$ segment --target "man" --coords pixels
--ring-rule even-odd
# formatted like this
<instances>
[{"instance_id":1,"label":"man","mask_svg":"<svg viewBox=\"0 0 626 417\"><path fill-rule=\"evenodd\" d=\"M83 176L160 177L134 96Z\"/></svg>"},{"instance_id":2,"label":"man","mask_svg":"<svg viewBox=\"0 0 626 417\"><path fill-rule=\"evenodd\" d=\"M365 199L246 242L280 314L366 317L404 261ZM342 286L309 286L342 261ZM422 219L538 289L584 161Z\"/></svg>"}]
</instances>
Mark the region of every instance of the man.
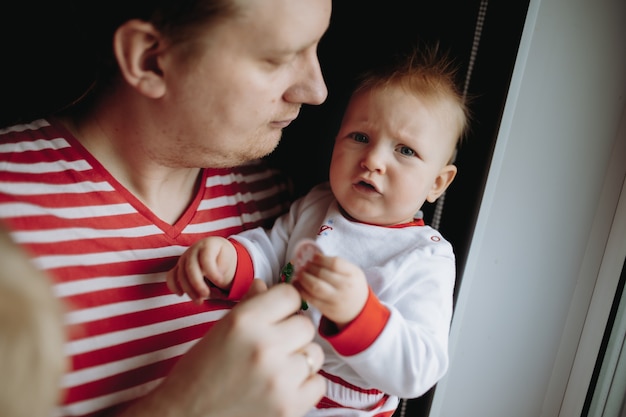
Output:
<instances>
[{"instance_id":1,"label":"man","mask_svg":"<svg viewBox=\"0 0 626 417\"><path fill-rule=\"evenodd\" d=\"M50 274L56 292L68 306L67 323L70 369L62 381L66 399L54 415L203 416L219 415L298 416L316 403L324 393L324 382L315 374L324 359L320 347L312 342L315 330L309 320L294 314L300 307L300 295L289 285L278 286L240 303L231 311L232 303L217 299L196 307L168 294L164 275L184 249L200 237L214 234L225 235L269 222L286 207L285 188L277 182L277 174L252 161L274 150L283 129L298 116L302 104L322 104L327 94L315 51L330 21L331 0L169 1L157 2L107 2L92 21L85 20L86 36L99 50L99 77L81 100L56 116L3 130L0 139L0 216L9 226L13 239L28 249L36 265Z\"/></svg>"}]
</instances>

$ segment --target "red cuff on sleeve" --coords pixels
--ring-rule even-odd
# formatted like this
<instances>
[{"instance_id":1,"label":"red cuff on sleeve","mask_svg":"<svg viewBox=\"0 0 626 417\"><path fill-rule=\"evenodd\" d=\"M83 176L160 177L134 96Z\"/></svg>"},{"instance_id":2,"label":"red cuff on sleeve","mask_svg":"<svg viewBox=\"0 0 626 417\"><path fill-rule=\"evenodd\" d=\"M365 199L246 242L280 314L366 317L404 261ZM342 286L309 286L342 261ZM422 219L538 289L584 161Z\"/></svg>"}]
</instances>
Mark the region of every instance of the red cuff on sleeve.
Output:
<instances>
[{"instance_id":1,"label":"red cuff on sleeve","mask_svg":"<svg viewBox=\"0 0 626 417\"><path fill-rule=\"evenodd\" d=\"M233 239L228 239L235 248L237 255L237 266L233 280L233 283L227 298L229 300L239 300L244 296L250 287L254 277L254 272L252 260L248 252L242 244Z\"/></svg>"},{"instance_id":2,"label":"red cuff on sleeve","mask_svg":"<svg viewBox=\"0 0 626 417\"><path fill-rule=\"evenodd\" d=\"M363 309L359 315L341 331L337 333L335 325L323 316L319 328L320 335L328 341L340 355L347 356L358 354L368 348L378 337L384 328L390 316L390 312L388 308L382 304L370 288L367 301Z\"/></svg>"}]
</instances>

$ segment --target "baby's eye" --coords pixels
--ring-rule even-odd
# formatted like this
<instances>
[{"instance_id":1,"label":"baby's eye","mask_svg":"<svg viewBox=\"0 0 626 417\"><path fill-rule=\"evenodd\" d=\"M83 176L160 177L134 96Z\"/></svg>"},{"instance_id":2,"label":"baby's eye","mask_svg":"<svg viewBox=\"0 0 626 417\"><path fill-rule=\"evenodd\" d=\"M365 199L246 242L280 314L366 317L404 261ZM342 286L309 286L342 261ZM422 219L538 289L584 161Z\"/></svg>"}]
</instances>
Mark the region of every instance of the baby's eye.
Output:
<instances>
[{"instance_id":1,"label":"baby's eye","mask_svg":"<svg viewBox=\"0 0 626 417\"><path fill-rule=\"evenodd\" d=\"M402 155L407 156L415 156L416 154L416 152L412 149L406 146L400 146L398 149L398 150Z\"/></svg>"},{"instance_id":2,"label":"baby's eye","mask_svg":"<svg viewBox=\"0 0 626 417\"><path fill-rule=\"evenodd\" d=\"M357 142L364 143L368 143L369 141L368 137L362 133L356 132L349 135Z\"/></svg>"}]
</instances>

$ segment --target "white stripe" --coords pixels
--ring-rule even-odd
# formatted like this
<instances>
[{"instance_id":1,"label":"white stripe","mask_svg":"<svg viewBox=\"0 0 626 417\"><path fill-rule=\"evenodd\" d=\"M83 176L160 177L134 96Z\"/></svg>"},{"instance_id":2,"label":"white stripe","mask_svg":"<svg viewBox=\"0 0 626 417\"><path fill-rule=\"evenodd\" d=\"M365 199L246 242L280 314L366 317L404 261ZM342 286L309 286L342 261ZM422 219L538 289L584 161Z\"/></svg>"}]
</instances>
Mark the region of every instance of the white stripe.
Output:
<instances>
[{"instance_id":1,"label":"white stripe","mask_svg":"<svg viewBox=\"0 0 626 417\"><path fill-rule=\"evenodd\" d=\"M115 392L107 395L101 396L59 407L53 411L52 416L56 417L74 415L84 415L113 406L117 404L135 399L143 396L158 386L164 378L155 380L120 391Z\"/></svg>"},{"instance_id":2,"label":"white stripe","mask_svg":"<svg viewBox=\"0 0 626 417\"><path fill-rule=\"evenodd\" d=\"M64 208L42 207L42 206L26 203L7 203L5 204L0 204L0 217L22 217L31 216L52 215L60 218L71 219L102 217L136 213L136 210L128 203L74 207Z\"/></svg>"},{"instance_id":3,"label":"white stripe","mask_svg":"<svg viewBox=\"0 0 626 417\"><path fill-rule=\"evenodd\" d=\"M180 304L191 300L187 295L179 296L175 294L169 294L138 301L134 300L107 304L95 307L73 310L65 314L65 323L69 325L85 323L92 321L124 315L158 308L173 305Z\"/></svg>"},{"instance_id":4,"label":"white stripe","mask_svg":"<svg viewBox=\"0 0 626 417\"><path fill-rule=\"evenodd\" d=\"M268 197L274 196L276 193L276 191L282 189L282 187L273 186L273 187L265 189L262 190L253 194L253 200L258 201L262 200Z\"/></svg>"},{"instance_id":5,"label":"white stripe","mask_svg":"<svg viewBox=\"0 0 626 417\"><path fill-rule=\"evenodd\" d=\"M234 202L249 202L252 198L247 195L242 195L239 201L238 200L229 196L223 196L215 198L206 199L202 200L199 206L198 210L208 210L221 207L232 206Z\"/></svg>"},{"instance_id":6,"label":"white stripe","mask_svg":"<svg viewBox=\"0 0 626 417\"><path fill-rule=\"evenodd\" d=\"M70 144L63 138L57 138L53 139L44 139L30 140L21 142L0 144L0 153L14 152L37 151L47 149L54 149L56 150L70 147ZM2 134L1 129L0 134Z\"/></svg>"},{"instance_id":7,"label":"white stripe","mask_svg":"<svg viewBox=\"0 0 626 417\"><path fill-rule=\"evenodd\" d=\"M2 170L7 172L26 173L36 174L69 171L85 171L93 168L85 160L69 161L61 161L50 162L28 163L9 163L7 162L2 164Z\"/></svg>"},{"instance_id":8,"label":"white stripe","mask_svg":"<svg viewBox=\"0 0 626 417\"><path fill-rule=\"evenodd\" d=\"M192 234L199 233L203 233L226 229L235 226L241 226L245 222L250 222L262 217L257 211L256 213L248 214L242 213L242 216L235 216L207 222L192 224L188 225L184 230L184 233L188 233Z\"/></svg>"},{"instance_id":9,"label":"white stripe","mask_svg":"<svg viewBox=\"0 0 626 417\"><path fill-rule=\"evenodd\" d=\"M22 124L11 126L6 128L0 129L0 134L3 134L11 132L21 132L27 130L37 130L43 127L50 126L46 119L40 119L27 124Z\"/></svg>"},{"instance_id":10,"label":"white stripe","mask_svg":"<svg viewBox=\"0 0 626 417\"><path fill-rule=\"evenodd\" d=\"M357 408L365 408L366 403L370 407L382 399L385 395L384 393L374 394L369 394L362 392L332 381L326 378L326 396L330 399L344 407Z\"/></svg>"},{"instance_id":11,"label":"white stripe","mask_svg":"<svg viewBox=\"0 0 626 417\"><path fill-rule=\"evenodd\" d=\"M196 315L188 316L144 326L118 331L72 341L66 344L65 351L66 355L75 355L113 346L128 342L145 338L152 336L161 334L200 324L217 321L230 311L226 309L204 312ZM188 298L172 295L182 302L190 302Z\"/></svg>"},{"instance_id":12,"label":"white stripe","mask_svg":"<svg viewBox=\"0 0 626 417\"><path fill-rule=\"evenodd\" d=\"M41 269L50 269L62 267L109 264L142 260L155 259L174 256L178 256L187 248L183 246L170 246L169 247L142 249L138 249L122 251L104 252L73 255L55 255L34 257L33 262Z\"/></svg>"},{"instance_id":13,"label":"white stripe","mask_svg":"<svg viewBox=\"0 0 626 417\"><path fill-rule=\"evenodd\" d=\"M12 232L12 237L19 243L39 243L62 242L91 239L113 238L117 237L128 238L143 237L155 235L162 235L163 232L157 227L152 225L119 229L69 228L16 232Z\"/></svg>"},{"instance_id":14,"label":"white stripe","mask_svg":"<svg viewBox=\"0 0 626 417\"><path fill-rule=\"evenodd\" d=\"M215 186L220 185L231 184L235 182L252 182L272 177L276 174L276 170L267 169L255 172L250 174L236 173L232 173L225 175L213 175L208 177L206 183L207 186ZM232 180L234 177L235 181Z\"/></svg>"},{"instance_id":15,"label":"white stripe","mask_svg":"<svg viewBox=\"0 0 626 417\"><path fill-rule=\"evenodd\" d=\"M237 217L224 218L220 220L194 224L189 225L184 229L184 233L197 234L206 233L226 229L230 227L242 225L244 223L252 223L264 219L278 215L281 211L281 207L277 206L272 209L263 212L243 213Z\"/></svg>"},{"instance_id":16,"label":"white stripe","mask_svg":"<svg viewBox=\"0 0 626 417\"><path fill-rule=\"evenodd\" d=\"M113 191L113 187L107 182L99 182L85 181L81 182L68 184L49 184L33 182L20 183L18 182L0 182L0 192L15 195L50 195L68 193L73 194L90 192Z\"/></svg>"},{"instance_id":17,"label":"white stripe","mask_svg":"<svg viewBox=\"0 0 626 417\"><path fill-rule=\"evenodd\" d=\"M62 388L69 388L88 383L126 372L148 365L183 355L198 341L194 340L185 343L163 349L129 358L100 365L87 368L79 371L75 371L64 375L61 384Z\"/></svg>"},{"instance_id":18,"label":"white stripe","mask_svg":"<svg viewBox=\"0 0 626 417\"><path fill-rule=\"evenodd\" d=\"M261 171L256 171L250 174L242 174L244 173L238 174L240 173L234 175L238 178L244 178L249 182L251 182L272 177L277 173L277 171L270 169L265 169Z\"/></svg>"},{"instance_id":19,"label":"white stripe","mask_svg":"<svg viewBox=\"0 0 626 417\"><path fill-rule=\"evenodd\" d=\"M199 206L199 210L205 210L234 205L242 202L246 203L252 201L259 201L269 196L273 196L279 188L275 186L273 187L264 189L254 193L248 193L232 195L226 195L219 197L203 200Z\"/></svg>"},{"instance_id":20,"label":"white stripe","mask_svg":"<svg viewBox=\"0 0 626 417\"><path fill-rule=\"evenodd\" d=\"M134 275L98 277L65 282L54 285L53 289L56 296L62 298L82 294L95 292L110 289L127 287L154 283L165 282L166 271L161 273Z\"/></svg>"}]
</instances>

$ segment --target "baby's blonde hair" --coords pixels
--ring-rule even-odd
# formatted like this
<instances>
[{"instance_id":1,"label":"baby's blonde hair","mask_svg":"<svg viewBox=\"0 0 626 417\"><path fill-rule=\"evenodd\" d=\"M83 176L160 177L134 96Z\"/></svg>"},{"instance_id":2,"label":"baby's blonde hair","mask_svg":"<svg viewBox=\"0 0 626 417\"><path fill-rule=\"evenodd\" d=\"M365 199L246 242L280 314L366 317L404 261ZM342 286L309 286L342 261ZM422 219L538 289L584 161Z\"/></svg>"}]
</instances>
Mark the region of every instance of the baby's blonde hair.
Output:
<instances>
[{"instance_id":1,"label":"baby's blonde hair","mask_svg":"<svg viewBox=\"0 0 626 417\"><path fill-rule=\"evenodd\" d=\"M470 120L470 113L467 103L467 97L464 97L458 85L458 66L449 54L441 51L439 45L422 45L413 49L409 54L399 56L389 64L372 69L360 75L354 93L376 89L383 89L390 86L400 86L410 93L436 104L446 105L446 110L452 110L450 116L457 128L457 144L465 138L468 133Z\"/></svg>"},{"instance_id":2,"label":"baby's blonde hair","mask_svg":"<svg viewBox=\"0 0 626 417\"><path fill-rule=\"evenodd\" d=\"M0 228L0 255L2 259L0 273L0 373L3 382L0 391L0 416L5 417L41 417L49 415L53 407L60 399L60 379L65 366L63 347L65 336L63 329L60 302L53 294L50 284L46 276L34 267L26 253L12 241L6 230Z\"/></svg>"}]
</instances>

